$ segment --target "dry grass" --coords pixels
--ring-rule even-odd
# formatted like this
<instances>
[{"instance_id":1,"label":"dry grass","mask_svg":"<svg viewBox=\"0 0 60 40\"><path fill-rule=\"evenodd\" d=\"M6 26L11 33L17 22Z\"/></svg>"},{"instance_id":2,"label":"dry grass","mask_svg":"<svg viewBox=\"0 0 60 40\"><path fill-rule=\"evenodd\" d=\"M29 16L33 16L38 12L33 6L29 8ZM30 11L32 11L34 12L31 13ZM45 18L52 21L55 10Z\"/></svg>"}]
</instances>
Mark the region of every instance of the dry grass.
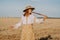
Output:
<instances>
[{"instance_id":1,"label":"dry grass","mask_svg":"<svg viewBox=\"0 0 60 40\"><path fill-rule=\"evenodd\" d=\"M60 40L60 19L48 19L43 23L45 24L37 24L33 26L35 35L36 40L38 38L44 37L50 34L51 35L53 39L51 40ZM15 30L11 29L10 26L13 25L19 21L19 18L0 18L0 40L20 40L21 26L19 29Z\"/></svg>"}]
</instances>

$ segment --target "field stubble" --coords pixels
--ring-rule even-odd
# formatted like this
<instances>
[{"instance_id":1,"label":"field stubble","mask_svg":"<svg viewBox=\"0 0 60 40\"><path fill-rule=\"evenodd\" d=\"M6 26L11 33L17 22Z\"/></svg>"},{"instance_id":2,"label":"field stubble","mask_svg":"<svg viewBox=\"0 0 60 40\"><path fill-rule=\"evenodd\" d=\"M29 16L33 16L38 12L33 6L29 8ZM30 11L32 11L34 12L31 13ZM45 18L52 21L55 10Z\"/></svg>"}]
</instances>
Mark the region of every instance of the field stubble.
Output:
<instances>
[{"instance_id":1,"label":"field stubble","mask_svg":"<svg viewBox=\"0 0 60 40\"><path fill-rule=\"evenodd\" d=\"M51 35L53 39L51 40L60 40L60 19L48 19L42 24L37 24L33 25L33 29L35 34L35 38L37 39L42 37L46 37L47 35ZM15 30L10 28L10 26L15 24L21 19L17 18L0 18L0 40L20 40L21 28L20 26L19 28Z\"/></svg>"}]
</instances>

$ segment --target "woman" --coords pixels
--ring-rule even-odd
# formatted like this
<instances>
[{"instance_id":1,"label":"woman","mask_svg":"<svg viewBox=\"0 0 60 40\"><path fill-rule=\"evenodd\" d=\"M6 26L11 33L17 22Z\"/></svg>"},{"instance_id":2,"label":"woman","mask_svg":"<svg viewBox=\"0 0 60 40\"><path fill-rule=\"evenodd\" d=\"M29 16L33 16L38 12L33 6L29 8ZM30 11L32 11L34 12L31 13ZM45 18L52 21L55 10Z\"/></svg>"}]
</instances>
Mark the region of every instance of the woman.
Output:
<instances>
[{"instance_id":1,"label":"woman","mask_svg":"<svg viewBox=\"0 0 60 40\"><path fill-rule=\"evenodd\" d=\"M22 25L22 27L21 38L20 40L35 40L34 34L32 26L34 26L31 24L38 23L44 22L47 17L47 16L40 14L45 17L42 19L38 19L34 16L31 14L35 12L31 12L36 8L34 8L31 6L27 6L25 10L23 10L24 14L25 15L22 15L20 22L13 26L13 28L17 28ZM23 25L21 24L25 24Z\"/></svg>"}]
</instances>

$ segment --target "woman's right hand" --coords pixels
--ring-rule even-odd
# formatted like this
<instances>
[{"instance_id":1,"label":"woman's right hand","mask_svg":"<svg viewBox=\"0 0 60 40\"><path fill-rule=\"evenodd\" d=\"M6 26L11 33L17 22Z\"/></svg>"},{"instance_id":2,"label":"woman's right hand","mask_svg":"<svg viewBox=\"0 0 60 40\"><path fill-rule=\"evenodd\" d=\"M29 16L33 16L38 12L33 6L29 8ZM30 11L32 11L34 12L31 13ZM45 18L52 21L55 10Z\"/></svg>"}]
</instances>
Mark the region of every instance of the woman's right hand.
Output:
<instances>
[{"instance_id":1,"label":"woman's right hand","mask_svg":"<svg viewBox=\"0 0 60 40\"><path fill-rule=\"evenodd\" d=\"M15 27L13 25L9 27L13 29Z\"/></svg>"},{"instance_id":2,"label":"woman's right hand","mask_svg":"<svg viewBox=\"0 0 60 40\"><path fill-rule=\"evenodd\" d=\"M17 29L19 28L13 25L9 28L13 29Z\"/></svg>"}]
</instances>

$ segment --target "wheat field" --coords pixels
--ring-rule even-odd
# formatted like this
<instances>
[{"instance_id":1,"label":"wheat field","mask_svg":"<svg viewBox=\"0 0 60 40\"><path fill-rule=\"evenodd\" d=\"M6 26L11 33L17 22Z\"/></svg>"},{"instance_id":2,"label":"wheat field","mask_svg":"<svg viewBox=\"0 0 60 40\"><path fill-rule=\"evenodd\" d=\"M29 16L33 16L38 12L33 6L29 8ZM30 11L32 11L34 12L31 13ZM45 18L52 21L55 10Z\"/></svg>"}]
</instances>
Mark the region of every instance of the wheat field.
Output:
<instances>
[{"instance_id":1,"label":"wheat field","mask_svg":"<svg viewBox=\"0 0 60 40\"><path fill-rule=\"evenodd\" d=\"M36 40L37 39L42 37L46 37L47 35L51 35L53 39L50 40L60 40L60 19L48 19L42 24L37 24L33 25L33 28ZM20 19L18 18L0 18L0 40L20 40L21 28L22 26L15 30L10 27L11 26L17 23Z\"/></svg>"}]
</instances>

